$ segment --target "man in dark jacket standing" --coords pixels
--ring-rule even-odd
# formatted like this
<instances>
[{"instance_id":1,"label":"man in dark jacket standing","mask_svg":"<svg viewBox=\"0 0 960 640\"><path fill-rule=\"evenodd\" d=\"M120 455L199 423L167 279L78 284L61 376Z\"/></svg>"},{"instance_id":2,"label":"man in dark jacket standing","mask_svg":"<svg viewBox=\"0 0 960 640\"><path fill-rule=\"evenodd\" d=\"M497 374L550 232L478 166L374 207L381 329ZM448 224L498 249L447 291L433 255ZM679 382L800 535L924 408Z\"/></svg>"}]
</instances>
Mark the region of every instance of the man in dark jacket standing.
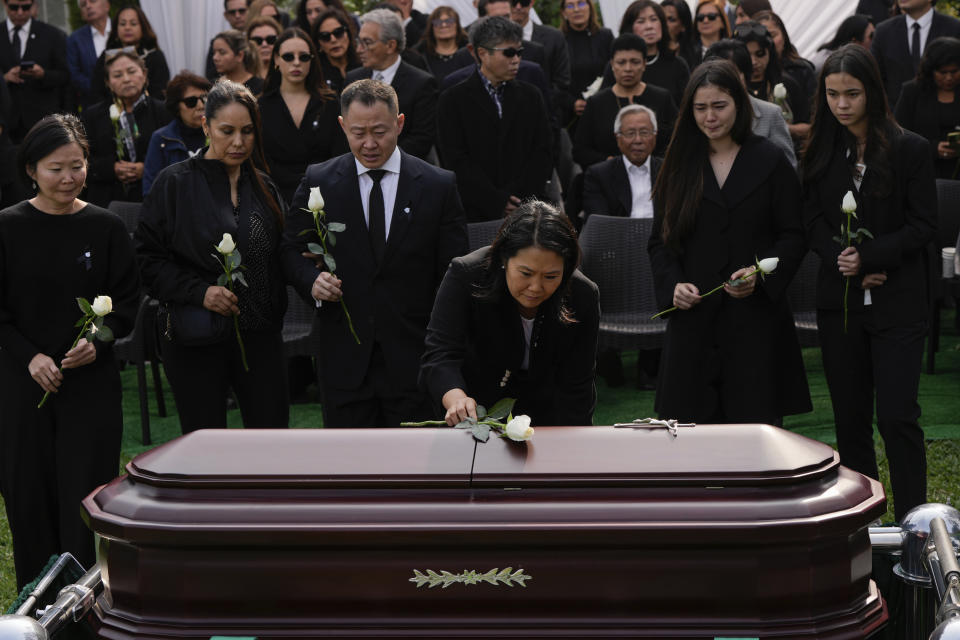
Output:
<instances>
[{"instance_id":1,"label":"man in dark jacket standing","mask_svg":"<svg viewBox=\"0 0 960 640\"><path fill-rule=\"evenodd\" d=\"M547 111L539 90L532 85L515 80L522 52L522 29L504 17L489 17L480 19L471 29L471 43L481 65L469 78L445 91L441 96L438 112L439 150L444 166L456 172L461 197L466 204L468 222L499 219L514 209L525 197L542 197L546 182L552 171L552 140Z\"/></svg>"}]
</instances>

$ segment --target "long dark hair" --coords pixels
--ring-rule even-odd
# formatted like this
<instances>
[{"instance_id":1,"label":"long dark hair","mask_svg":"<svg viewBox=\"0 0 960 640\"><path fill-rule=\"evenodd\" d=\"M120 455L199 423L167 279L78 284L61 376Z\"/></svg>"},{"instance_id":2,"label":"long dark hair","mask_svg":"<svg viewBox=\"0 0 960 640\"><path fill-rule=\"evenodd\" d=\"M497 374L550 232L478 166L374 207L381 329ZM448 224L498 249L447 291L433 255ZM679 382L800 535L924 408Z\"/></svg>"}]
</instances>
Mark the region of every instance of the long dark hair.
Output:
<instances>
[{"instance_id":1,"label":"long dark hair","mask_svg":"<svg viewBox=\"0 0 960 640\"><path fill-rule=\"evenodd\" d=\"M801 162L801 173L804 185L808 185L822 177L827 170L834 155L839 152L845 154L852 173L857 159L857 139L836 118L830 110L826 96L825 79L832 74L847 73L863 83L866 99L866 114L868 126L863 160L880 179L871 182L879 189L877 195L884 195L888 192L892 176L890 157L891 137L901 131L889 108L878 67L871 53L858 44L846 44L831 54L825 62L819 77L813 119L806 149Z\"/></svg>"},{"instance_id":2,"label":"long dark hair","mask_svg":"<svg viewBox=\"0 0 960 640\"><path fill-rule=\"evenodd\" d=\"M347 61L347 68L349 69L360 64L358 55L356 51L356 25L346 12L335 8L333 9L328 9L321 13L310 32L312 39L319 54L326 57L326 54L319 43L318 34L321 26L323 22L330 18L334 19L347 30L348 44L346 55Z\"/></svg>"},{"instance_id":3,"label":"long dark hair","mask_svg":"<svg viewBox=\"0 0 960 640\"><path fill-rule=\"evenodd\" d=\"M300 39L306 43L312 58L309 70L304 81L304 85L308 92L320 96L325 99L332 99L335 95L327 86L324 80L319 57L313 41L307 33L297 27L292 27L283 31L279 36L273 48L270 67L267 75L264 94L272 93L279 90L281 83L281 74L275 63L275 59L280 55L280 48L283 43L292 39Z\"/></svg>"},{"instance_id":4,"label":"long dark hair","mask_svg":"<svg viewBox=\"0 0 960 640\"><path fill-rule=\"evenodd\" d=\"M763 100L768 100L768 93L782 78L782 66L773 41L765 25L751 19L738 25L734 28L734 38L746 44L754 42L764 49L768 58L768 63L765 70L763 79L758 84L753 82L751 76L746 77L747 84L751 91L757 90L757 97Z\"/></svg>"},{"instance_id":5,"label":"long dark hair","mask_svg":"<svg viewBox=\"0 0 960 640\"><path fill-rule=\"evenodd\" d=\"M623 15L620 25L619 34L623 35L628 33L633 34L633 24L641 12L648 8L653 9L661 26L661 38L657 43L658 54L665 52L670 52L670 36L665 14L661 6L652 0L636 0L628 6ZM646 53L646 46L643 51Z\"/></svg>"},{"instance_id":6,"label":"long dark hair","mask_svg":"<svg viewBox=\"0 0 960 640\"><path fill-rule=\"evenodd\" d=\"M252 177L255 188L273 214L278 224L283 225L283 212L274 195L267 186L260 172L270 174L263 152L263 138L260 114L257 101L248 88L241 84L222 78L216 82L208 93L205 109L205 118L209 124L223 107L234 103L239 104L247 110L254 126L254 147L250 157L243 163Z\"/></svg>"},{"instance_id":7,"label":"long dark hair","mask_svg":"<svg viewBox=\"0 0 960 640\"><path fill-rule=\"evenodd\" d=\"M506 282L505 269L507 262L521 250L530 247L536 247L555 252L564 260L563 274L560 285L553 295L543 303L546 317L551 317L563 324L570 324L577 321L567 303L571 278L581 259L581 253L575 230L568 218L555 207L539 200L531 199L525 201L505 218L489 251L481 281L473 294L478 300L494 303L510 296Z\"/></svg>"},{"instance_id":8,"label":"long dark hair","mask_svg":"<svg viewBox=\"0 0 960 640\"><path fill-rule=\"evenodd\" d=\"M952 37L940 37L930 41L920 62L917 75L917 82L922 90L928 92L936 92L937 88L934 78L934 72L938 69L950 64L960 65L960 39Z\"/></svg>"},{"instance_id":9,"label":"long dark hair","mask_svg":"<svg viewBox=\"0 0 960 640\"><path fill-rule=\"evenodd\" d=\"M702 87L713 86L730 95L733 100L736 111L736 117L730 135L736 143L741 144L750 136L753 115L749 98L741 82L738 70L728 59L713 59L705 62L695 68L682 98L680 110L662 167L653 190L653 199L663 211L663 241L670 247L677 248L694 226L697 212L702 199L704 179L704 161L709 155L709 141L697 125L693 111L693 104L696 91Z\"/></svg>"},{"instance_id":10,"label":"long dark hair","mask_svg":"<svg viewBox=\"0 0 960 640\"><path fill-rule=\"evenodd\" d=\"M689 6L685 0L662 0L661 5L663 7L669 6L674 8L683 27L683 31L678 42L679 47L677 51L686 51L691 47L696 32L694 28L693 21Z\"/></svg>"},{"instance_id":11,"label":"long dark hair","mask_svg":"<svg viewBox=\"0 0 960 640\"><path fill-rule=\"evenodd\" d=\"M782 52L779 56L782 62L787 61L799 61L803 60L789 36L789 34L783 21L779 15L769 10L755 12L752 17L752 20L762 23L769 22L773 23L780 31L783 42L783 48Z\"/></svg>"},{"instance_id":12,"label":"long dark hair","mask_svg":"<svg viewBox=\"0 0 960 640\"><path fill-rule=\"evenodd\" d=\"M585 0L588 6L589 14L586 30L589 34L594 34L600 31L603 27L598 17L598 13L595 4L592 0ZM572 29L567 19L563 16L560 30L565 34L569 33ZM566 0L562 0L561 5L561 16L562 10Z\"/></svg>"},{"instance_id":13,"label":"long dark hair","mask_svg":"<svg viewBox=\"0 0 960 640\"><path fill-rule=\"evenodd\" d=\"M434 31L433 20L445 17L453 17L456 21L456 31L455 40L457 47L464 47L469 41L469 37L460 22L459 15L451 6L441 5L434 9L430 14L427 20L427 27L423 35L421 42L421 47L425 53L435 54L437 41Z\"/></svg>"},{"instance_id":14,"label":"long dark hair","mask_svg":"<svg viewBox=\"0 0 960 640\"><path fill-rule=\"evenodd\" d=\"M71 114L54 114L45 117L36 123L27 133L19 147L17 157L17 164L20 175L25 184L31 184L32 180L27 172L27 168L35 168L37 163L64 145L75 143L81 148L85 161L89 159L89 146L84 128L79 118Z\"/></svg>"},{"instance_id":15,"label":"long dark hair","mask_svg":"<svg viewBox=\"0 0 960 640\"><path fill-rule=\"evenodd\" d=\"M833 51L846 44L853 42L863 43L864 38L864 34L868 26L874 23L869 16L861 14L855 14L846 18L839 26L833 39L819 47L818 50L826 50Z\"/></svg>"},{"instance_id":16,"label":"long dark hair","mask_svg":"<svg viewBox=\"0 0 960 640\"><path fill-rule=\"evenodd\" d=\"M300 0L297 6L296 17L296 26L307 32L311 32L311 26L306 16L306 8L307 0ZM341 0L323 0L323 4L326 10L333 9L337 9L346 15L350 15L348 11ZM318 19L318 24L323 18L323 13Z\"/></svg>"},{"instance_id":17,"label":"long dark hair","mask_svg":"<svg viewBox=\"0 0 960 640\"><path fill-rule=\"evenodd\" d=\"M138 51L143 52L152 49L158 48L158 44L157 37L150 23L142 9L136 5L127 3L121 6L116 13L116 17L107 41L106 48L108 49L119 48L125 46L120 42L117 31L120 13L126 10L132 10L136 12L141 30L141 38L137 46Z\"/></svg>"}]
</instances>

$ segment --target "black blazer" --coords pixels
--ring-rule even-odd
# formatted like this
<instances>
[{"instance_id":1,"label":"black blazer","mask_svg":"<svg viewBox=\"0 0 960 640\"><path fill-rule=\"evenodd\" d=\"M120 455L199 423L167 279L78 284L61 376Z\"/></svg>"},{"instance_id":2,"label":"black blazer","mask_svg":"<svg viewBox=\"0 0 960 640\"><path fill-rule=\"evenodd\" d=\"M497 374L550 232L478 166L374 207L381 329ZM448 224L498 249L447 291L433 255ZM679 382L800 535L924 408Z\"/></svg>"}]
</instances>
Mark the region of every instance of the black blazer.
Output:
<instances>
[{"instance_id":1,"label":"black blazer","mask_svg":"<svg viewBox=\"0 0 960 640\"><path fill-rule=\"evenodd\" d=\"M579 121L573 143L573 159L585 169L591 165L620 154L614 131L614 122L620 107L617 97L609 87L590 97ZM633 104L643 105L652 109L657 116L657 144L653 154L663 156L672 133L678 111L668 91L648 83L644 92L633 100Z\"/></svg>"},{"instance_id":2,"label":"black blazer","mask_svg":"<svg viewBox=\"0 0 960 640\"><path fill-rule=\"evenodd\" d=\"M100 102L83 111L82 118L90 145L90 157L86 198L95 204L105 207L113 200L137 202L142 201L142 180L124 186L116 177L113 164L118 160L115 130L109 116L109 107L113 102ZM154 132L168 123L172 118L163 103L148 96L145 101L135 108L134 115L139 132L139 137L135 139L136 162L145 162L150 140ZM131 160L124 150L124 160Z\"/></svg>"},{"instance_id":3,"label":"black blazer","mask_svg":"<svg viewBox=\"0 0 960 640\"><path fill-rule=\"evenodd\" d=\"M937 236L937 192L928 141L910 131L891 132L892 179L885 185L868 164L859 194L854 186L844 151L837 151L824 174L806 186L804 197L804 219L810 247L822 258L817 287L817 305L819 309L842 310L844 279L837 269L837 258L842 248L832 237L839 235L840 224L847 222L840 204L847 190L854 193L858 202L856 226L868 229L875 237L857 246L862 265L861 274L886 272L886 283L871 290L874 317L881 329L921 321L929 316L929 294L927 245ZM863 309L863 297L859 278L853 278L847 307L852 311Z\"/></svg>"},{"instance_id":4,"label":"black blazer","mask_svg":"<svg viewBox=\"0 0 960 640\"><path fill-rule=\"evenodd\" d=\"M300 126L296 125L278 89L262 96L259 100L263 126L264 154L270 169L271 176L277 185L286 203L290 203L308 165L318 163L340 155L348 150L346 139L338 120L339 112L339 102L333 94L326 98L316 94L312 95L305 110Z\"/></svg>"},{"instance_id":5,"label":"black blazer","mask_svg":"<svg viewBox=\"0 0 960 640\"><path fill-rule=\"evenodd\" d=\"M939 123L939 109L936 90L930 91L922 89L914 78L902 86L900 97L896 104L894 112L898 123L905 128L923 137L929 142L931 155L934 160L934 165L937 177L950 179L956 166L956 159L943 159L938 157L937 144L945 139L941 135ZM955 101L960 100L960 92L955 92ZM960 120L954 124L960 127Z\"/></svg>"},{"instance_id":6,"label":"black blazer","mask_svg":"<svg viewBox=\"0 0 960 640\"><path fill-rule=\"evenodd\" d=\"M510 397L518 399L512 413L529 415L534 425L591 425L596 401L594 374L600 311L598 287L578 270L571 276L567 304L576 319L575 323L563 325L554 317L548 317L541 306L534 323L528 371L520 370L525 349L525 338L516 302L506 291L498 302L479 301L472 295L482 279L489 246L453 260L442 282L430 319L420 374L420 383L439 410L443 394L457 387L488 408L501 398ZM504 387L499 383L507 377Z\"/></svg>"},{"instance_id":7,"label":"black blazer","mask_svg":"<svg viewBox=\"0 0 960 640\"><path fill-rule=\"evenodd\" d=\"M328 222L345 222L346 230L337 234L336 246L330 249L336 261L336 276L343 281L344 299L361 342L358 346L350 334L340 303L323 303L318 311L316 329L322 346L319 355L326 378L325 384L341 389L357 389L366 375L374 345L379 345L385 362L388 382L394 389L409 389L418 372L427 324L437 289L451 259L467 252L468 246L465 219L453 174L401 151L401 167L394 211L382 264L375 264L362 207L355 158L349 153L308 168L288 212L284 235L283 259L286 277L305 300L312 301L311 286L320 272L313 260L301 257L307 243L316 241L313 234L299 236L300 231L314 228L311 214L304 212L311 187L319 187L324 198Z\"/></svg>"},{"instance_id":8,"label":"black blazer","mask_svg":"<svg viewBox=\"0 0 960 640\"><path fill-rule=\"evenodd\" d=\"M571 79L570 72L570 61L566 41L561 31L555 27L539 24L533 24L532 41L543 45L545 54L544 67L554 91L565 91L570 84Z\"/></svg>"},{"instance_id":9,"label":"black blazer","mask_svg":"<svg viewBox=\"0 0 960 640\"><path fill-rule=\"evenodd\" d=\"M661 416L701 422L715 418L718 409L728 422L767 420L810 410L811 406L801 353L785 292L806 252L801 215L800 188L796 173L780 149L768 140L752 135L745 140L722 188L718 185L707 157L688 160L701 163L704 178L703 195L692 230L676 249L662 241L663 203L657 201L649 246L658 308L671 308L675 286L682 281L692 283L704 294L742 267L751 266L757 258L777 257L781 260L775 272L758 282L753 294L739 301L720 291L706 298L689 310L669 313L655 405Z\"/></svg>"},{"instance_id":10,"label":"black blazer","mask_svg":"<svg viewBox=\"0 0 960 640\"><path fill-rule=\"evenodd\" d=\"M592 214L600 214L612 216L630 217L633 203L631 188L622 154L588 167L584 178L583 209L586 219ZM653 156L649 158L651 190L656 181L662 162L661 158Z\"/></svg>"},{"instance_id":11,"label":"black blazer","mask_svg":"<svg viewBox=\"0 0 960 640\"><path fill-rule=\"evenodd\" d=\"M546 107L539 91L533 86L517 80L507 83L502 97L503 117L499 118L496 106L481 82L478 70L469 78L445 91L441 96L438 112L438 145L443 165L456 173L459 190L466 205L468 222L473 222L501 218L510 194L522 199L530 196L542 197L545 185L553 170L552 139Z\"/></svg>"},{"instance_id":12,"label":"black blazer","mask_svg":"<svg viewBox=\"0 0 960 640\"><path fill-rule=\"evenodd\" d=\"M425 159L435 142L438 92L437 83L433 75L402 60L391 83L398 96L400 113L404 114L405 122L398 143L401 149L421 159ZM372 77L373 69L361 67L347 73L345 85L361 79L368 79Z\"/></svg>"},{"instance_id":13,"label":"black blazer","mask_svg":"<svg viewBox=\"0 0 960 640\"><path fill-rule=\"evenodd\" d=\"M897 103L903 83L915 77L916 73L912 65L912 60L908 44L909 39L907 34L906 19L905 15L898 15L882 22L876 26L876 30L872 44L871 50L877 62L886 91L888 103L893 106ZM960 37L960 20L934 11L931 27L926 42L926 46L936 38L944 36Z\"/></svg>"},{"instance_id":14,"label":"black blazer","mask_svg":"<svg viewBox=\"0 0 960 640\"><path fill-rule=\"evenodd\" d=\"M69 78L66 62L66 34L57 28L37 20L32 20L30 32L22 61L33 61L44 69L44 77L38 80L31 79L19 84L8 84L13 104L13 111L10 128L15 142L19 142L27 131L43 117L60 111L64 105L65 93ZM17 62L5 21L0 24L0 71L5 74Z\"/></svg>"},{"instance_id":15,"label":"black blazer","mask_svg":"<svg viewBox=\"0 0 960 640\"><path fill-rule=\"evenodd\" d=\"M410 20L404 28L405 34L405 49L409 49L419 43L427 28L427 20L428 16L412 8L410 15Z\"/></svg>"}]
</instances>

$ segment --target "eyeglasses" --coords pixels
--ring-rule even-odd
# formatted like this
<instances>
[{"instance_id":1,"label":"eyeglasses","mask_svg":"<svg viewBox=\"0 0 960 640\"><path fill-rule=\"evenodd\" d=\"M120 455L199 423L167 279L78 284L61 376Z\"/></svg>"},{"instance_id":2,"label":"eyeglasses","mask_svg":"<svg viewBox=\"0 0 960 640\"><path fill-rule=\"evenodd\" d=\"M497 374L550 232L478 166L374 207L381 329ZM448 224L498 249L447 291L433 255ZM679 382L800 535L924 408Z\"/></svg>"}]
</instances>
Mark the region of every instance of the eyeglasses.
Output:
<instances>
[{"instance_id":1,"label":"eyeglasses","mask_svg":"<svg viewBox=\"0 0 960 640\"><path fill-rule=\"evenodd\" d=\"M633 130L621 131L616 134L624 139L630 141L640 138L649 138L657 135L654 131L646 129L640 129L638 130Z\"/></svg>"},{"instance_id":2,"label":"eyeglasses","mask_svg":"<svg viewBox=\"0 0 960 640\"><path fill-rule=\"evenodd\" d=\"M580 0L577 2L569 2L564 5L564 9L570 11L577 9L587 8L590 4L585 0Z\"/></svg>"},{"instance_id":3,"label":"eyeglasses","mask_svg":"<svg viewBox=\"0 0 960 640\"><path fill-rule=\"evenodd\" d=\"M238 8L236 9L226 10L224 14L231 15L236 15L234 16L245 15L247 12L247 8Z\"/></svg>"},{"instance_id":4,"label":"eyeglasses","mask_svg":"<svg viewBox=\"0 0 960 640\"><path fill-rule=\"evenodd\" d=\"M737 25L734 30L734 37L737 38L743 39L751 37L766 39L770 38L769 32L766 27L758 23L742 23L744 24Z\"/></svg>"},{"instance_id":5,"label":"eyeglasses","mask_svg":"<svg viewBox=\"0 0 960 640\"><path fill-rule=\"evenodd\" d=\"M500 51L505 57L510 58L521 56L521 58L524 51L524 47L520 46L521 47L508 47L504 48L488 47L482 47L488 50L493 52Z\"/></svg>"},{"instance_id":6,"label":"eyeglasses","mask_svg":"<svg viewBox=\"0 0 960 640\"><path fill-rule=\"evenodd\" d=\"M532 0L511 0L511 6L530 7Z\"/></svg>"},{"instance_id":7,"label":"eyeglasses","mask_svg":"<svg viewBox=\"0 0 960 640\"><path fill-rule=\"evenodd\" d=\"M704 13L696 16L696 21L699 22L714 21L720 18L720 13Z\"/></svg>"},{"instance_id":8,"label":"eyeglasses","mask_svg":"<svg viewBox=\"0 0 960 640\"><path fill-rule=\"evenodd\" d=\"M456 18L451 17L447 18L442 18L434 19L432 22L433 27L438 28L448 27L455 26L457 22Z\"/></svg>"},{"instance_id":9,"label":"eyeglasses","mask_svg":"<svg viewBox=\"0 0 960 640\"><path fill-rule=\"evenodd\" d=\"M124 46L126 47L109 49L104 51L104 63L108 64L118 57L123 54L132 54L139 58L140 57L136 47L132 46Z\"/></svg>"},{"instance_id":10,"label":"eyeglasses","mask_svg":"<svg viewBox=\"0 0 960 640\"><path fill-rule=\"evenodd\" d=\"M339 39L343 37L347 34L347 29L345 26L341 26L331 31L318 31L316 35L319 40L327 43L333 39Z\"/></svg>"},{"instance_id":11,"label":"eyeglasses","mask_svg":"<svg viewBox=\"0 0 960 640\"><path fill-rule=\"evenodd\" d=\"M361 45L365 48L369 48L372 47L380 41L367 38L362 38L357 40L357 46Z\"/></svg>"},{"instance_id":12,"label":"eyeglasses","mask_svg":"<svg viewBox=\"0 0 960 640\"><path fill-rule=\"evenodd\" d=\"M270 35L265 37L257 36L250 36L250 40L259 46L263 45L265 43L269 45L275 45L278 36L274 35Z\"/></svg>"},{"instance_id":13,"label":"eyeglasses","mask_svg":"<svg viewBox=\"0 0 960 640\"><path fill-rule=\"evenodd\" d=\"M23 12L28 12L32 9L33 3L29 2L30 3L16 4L10 4L6 5L7 9L10 13Z\"/></svg>"},{"instance_id":14,"label":"eyeglasses","mask_svg":"<svg viewBox=\"0 0 960 640\"><path fill-rule=\"evenodd\" d=\"M196 107L199 102L206 103L207 98L207 94L198 95L183 98L180 100L187 108L192 109Z\"/></svg>"},{"instance_id":15,"label":"eyeglasses","mask_svg":"<svg viewBox=\"0 0 960 640\"><path fill-rule=\"evenodd\" d=\"M288 53L281 54L280 58L286 62L291 63L296 59L297 59L298 55L292 52L286 52ZM309 53L301 52L299 55L299 60L302 64L310 61L313 59L313 55Z\"/></svg>"}]
</instances>

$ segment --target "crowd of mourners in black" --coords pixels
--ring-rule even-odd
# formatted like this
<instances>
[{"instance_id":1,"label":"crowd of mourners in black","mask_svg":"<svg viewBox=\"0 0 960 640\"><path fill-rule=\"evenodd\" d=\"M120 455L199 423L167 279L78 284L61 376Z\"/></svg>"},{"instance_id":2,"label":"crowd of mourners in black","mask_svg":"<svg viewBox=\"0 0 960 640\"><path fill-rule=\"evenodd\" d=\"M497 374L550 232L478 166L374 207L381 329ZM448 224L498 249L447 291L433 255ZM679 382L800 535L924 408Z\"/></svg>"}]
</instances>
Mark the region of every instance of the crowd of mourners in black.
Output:
<instances>
[{"instance_id":1,"label":"crowd of mourners in black","mask_svg":"<svg viewBox=\"0 0 960 640\"><path fill-rule=\"evenodd\" d=\"M145 294L159 302L159 344L184 432L224 425L231 390L247 427L287 427L292 384L281 336L289 286L316 311L320 397L326 427L399 426L401 421L437 418L454 425L507 396L538 425L591 424L596 403L595 374L623 385L619 354L597 350L601 312L597 286L581 273L578 234L593 215L649 218L649 251L657 309L670 308L662 351L640 352L639 385L655 388L658 414L687 421L781 423L784 416L811 411L810 395L786 290L809 250L819 257L816 321L843 464L876 478L873 417L886 444L898 518L925 499L926 464L917 393L932 284L928 266L937 223L936 178L957 178L960 144L960 21L936 11L936 0L865 0L810 60L802 58L767 0L672 0L631 2L618 25L603 28L594 0L562 0L560 29L533 21L534 0L475 0L479 18L466 29L454 8L441 5L425 16L407 0L387 0L356 16L338 0L300 0L290 16L270 0L223 0L228 30L211 35L204 73L172 71L140 6L78 0L85 25L70 35L38 20L34 0L3 0L7 20L0 27L0 354L0 485L13 535L18 585L32 579L51 552L68 549L90 565L92 542L75 511L82 495L115 475L122 426L118 372L108 343L74 338L77 296L111 295L113 307L102 322L117 338L129 332ZM469 252L467 224L502 220L492 245ZM134 239L107 209L114 202L143 203ZM229 283L219 278L231 252L242 253L243 277ZM776 269L761 279L756 271L766 258L778 258ZM331 233L319 238L324 214Z\"/></svg>"}]
</instances>

